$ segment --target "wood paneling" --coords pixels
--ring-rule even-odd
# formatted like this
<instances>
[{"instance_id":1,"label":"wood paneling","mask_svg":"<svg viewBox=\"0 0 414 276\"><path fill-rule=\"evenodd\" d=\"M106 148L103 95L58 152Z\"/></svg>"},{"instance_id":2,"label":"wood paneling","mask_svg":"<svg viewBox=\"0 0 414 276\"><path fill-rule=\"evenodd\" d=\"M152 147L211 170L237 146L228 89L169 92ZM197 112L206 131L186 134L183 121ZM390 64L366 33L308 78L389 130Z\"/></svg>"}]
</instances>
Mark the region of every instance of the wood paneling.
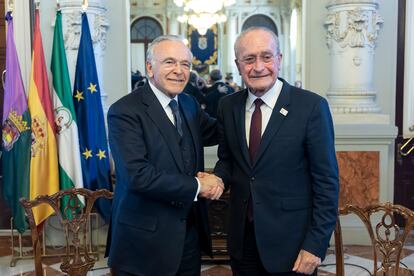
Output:
<instances>
[{"instance_id":1,"label":"wood paneling","mask_svg":"<svg viewBox=\"0 0 414 276\"><path fill-rule=\"evenodd\" d=\"M404 74L405 46L406 0L400 0L398 3L398 31L397 54L397 64L396 87L396 108L395 106L396 114L395 120L398 128L398 136L395 143L395 155L394 198L394 203L403 205L411 209L414 209L414 152L413 152L407 156L402 156L400 153L400 147L407 141L402 138L403 122L404 90Z\"/></svg>"}]
</instances>

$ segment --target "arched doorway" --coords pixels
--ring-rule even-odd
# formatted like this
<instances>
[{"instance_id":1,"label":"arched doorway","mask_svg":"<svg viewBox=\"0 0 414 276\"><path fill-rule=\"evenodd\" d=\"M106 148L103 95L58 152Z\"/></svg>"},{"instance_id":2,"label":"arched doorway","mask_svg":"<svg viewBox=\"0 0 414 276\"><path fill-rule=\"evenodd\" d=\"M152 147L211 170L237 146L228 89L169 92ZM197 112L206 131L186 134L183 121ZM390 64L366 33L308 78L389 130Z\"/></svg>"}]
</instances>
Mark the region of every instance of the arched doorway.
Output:
<instances>
[{"instance_id":1,"label":"arched doorway","mask_svg":"<svg viewBox=\"0 0 414 276\"><path fill-rule=\"evenodd\" d=\"M261 14L257 14L250 17L243 23L242 30L255 26L256 27L265 27L271 30L277 35L278 35L278 30L275 24L271 18L265 15Z\"/></svg>"},{"instance_id":2,"label":"arched doorway","mask_svg":"<svg viewBox=\"0 0 414 276\"><path fill-rule=\"evenodd\" d=\"M146 53L148 46L154 39L163 34L162 28L159 22L153 18L149 17L140 17L131 24L131 72L135 73L138 69L143 75L145 72L145 63Z\"/></svg>"}]
</instances>

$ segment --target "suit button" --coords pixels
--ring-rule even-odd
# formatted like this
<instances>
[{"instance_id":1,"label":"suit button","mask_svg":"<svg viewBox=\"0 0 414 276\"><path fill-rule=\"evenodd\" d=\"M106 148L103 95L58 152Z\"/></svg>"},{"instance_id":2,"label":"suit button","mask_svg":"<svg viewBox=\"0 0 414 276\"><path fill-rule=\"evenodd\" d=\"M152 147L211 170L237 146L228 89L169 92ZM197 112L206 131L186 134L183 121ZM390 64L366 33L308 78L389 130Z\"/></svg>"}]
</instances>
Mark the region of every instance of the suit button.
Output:
<instances>
[{"instance_id":1,"label":"suit button","mask_svg":"<svg viewBox=\"0 0 414 276\"><path fill-rule=\"evenodd\" d=\"M245 204L249 201L245 199L243 201L244 205Z\"/></svg>"},{"instance_id":2,"label":"suit button","mask_svg":"<svg viewBox=\"0 0 414 276\"><path fill-rule=\"evenodd\" d=\"M254 181L255 179L254 175L252 178L251 176L251 180Z\"/></svg>"}]
</instances>

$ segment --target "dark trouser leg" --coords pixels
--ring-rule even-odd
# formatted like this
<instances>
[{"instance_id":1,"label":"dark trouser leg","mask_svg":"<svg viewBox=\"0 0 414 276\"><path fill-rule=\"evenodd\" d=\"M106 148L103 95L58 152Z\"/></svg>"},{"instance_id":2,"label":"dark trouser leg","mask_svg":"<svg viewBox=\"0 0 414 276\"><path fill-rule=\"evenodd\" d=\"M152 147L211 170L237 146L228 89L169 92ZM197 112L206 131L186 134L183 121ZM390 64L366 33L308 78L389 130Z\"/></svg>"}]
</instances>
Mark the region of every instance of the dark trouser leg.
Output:
<instances>
[{"instance_id":1,"label":"dark trouser leg","mask_svg":"<svg viewBox=\"0 0 414 276\"><path fill-rule=\"evenodd\" d=\"M201 267L201 255L198 234L196 228L192 225L188 227L185 241L183 254L180 265L179 269L176 275L179 276L195 276L200 275Z\"/></svg>"},{"instance_id":2,"label":"dark trouser leg","mask_svg":"<svg viewBox=\"0 0 414 276\"><path fill-rule=\"evenodd\" d=\"M260 258L257 248L255 236L254 231L254 227L253 222L246 221L244 241L243 250L243 256L241 260L237 260L231 257L231 265L233 276L258 276L267 275Z\"/></svg>"},{"instance_id":3,"label":"dark trouser leg","mask_svg":"<svg viewBox=\"0 0 414 276\"><path fill-rule=\"evenodd\" d=\"M237 260L231 257L231 265L233 276L305 276L305 274L302 274L291 271L292 272L274 273L270 273L266 271L260 258L256 242L253 222L250 222L246 220L245 233L243 249L243 256L241 260ZM314 276L318 275L316 270L312 275L306 275L309 276Z\"/></svg>"}]
</instances>

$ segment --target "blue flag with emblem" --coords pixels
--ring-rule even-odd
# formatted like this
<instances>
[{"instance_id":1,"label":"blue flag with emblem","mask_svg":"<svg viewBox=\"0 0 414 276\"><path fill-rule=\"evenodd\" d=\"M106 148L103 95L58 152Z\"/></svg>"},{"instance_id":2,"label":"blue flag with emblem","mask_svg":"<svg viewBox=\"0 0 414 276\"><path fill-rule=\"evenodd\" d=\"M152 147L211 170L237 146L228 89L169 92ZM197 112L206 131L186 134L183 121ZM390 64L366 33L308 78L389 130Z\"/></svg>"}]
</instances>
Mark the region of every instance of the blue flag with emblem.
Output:
<instances>
[{"instance_id":1,"label":"blue flag with emblem","mask_svg":"<svg viewBox=\"0 0 414 276\"><path fill-rule=\"evenodd\" d=\"M87 17L86 13L82 13L82 29L76 67L73 97L76 115L78 119L79 138L81 155L81 162L84 187L91 190L104 189L112 190L112 186L110 180L110 170L108 148L101 97L91 36ZM107 199L98 199L95 206L106 222L109 221L111 209L111 201Z\"/></svg>"}]
</instances>

